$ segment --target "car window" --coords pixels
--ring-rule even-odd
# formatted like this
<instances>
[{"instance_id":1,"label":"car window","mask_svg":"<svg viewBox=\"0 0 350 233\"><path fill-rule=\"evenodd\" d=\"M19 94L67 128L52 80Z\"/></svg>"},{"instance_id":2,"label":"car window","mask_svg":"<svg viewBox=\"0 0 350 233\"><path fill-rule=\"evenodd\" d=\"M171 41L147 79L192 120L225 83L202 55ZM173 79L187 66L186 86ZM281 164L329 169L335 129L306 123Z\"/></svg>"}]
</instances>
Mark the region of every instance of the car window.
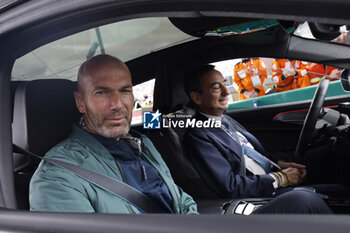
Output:
<instances>
[{"instance_id":1,"label":"car window","mask_svg":"<svg viewBox=\"0 0 350 233\"><path fill-rule=\"evenodd\" d=\"M304 61L296 60L267 58L261 57L249 57L229 60L213 63L217 69L221 72L227 81L226 85L230 93L229 98L229 110L266 106L306 100L312 99L316 88L321 79L327 78L331 81L327 95L327 97L345 95L346 93L342 88L339 79L343 69L331 66Z\"/></svg>"},{"instance_id":2,"label":"car window","mask_svg":"<svg viewBox=\"0 0 350 233\"><path fill-rule=\"evenodd\" d=\"M153 107L153 98L155 79L151 79L151 80L145 82L134 86L133 88L133 92L135 100L131 125L138 125L142 124L143 120L142 115L143 117L143 111L151 111Z\"/></svg>"}]
</instances>

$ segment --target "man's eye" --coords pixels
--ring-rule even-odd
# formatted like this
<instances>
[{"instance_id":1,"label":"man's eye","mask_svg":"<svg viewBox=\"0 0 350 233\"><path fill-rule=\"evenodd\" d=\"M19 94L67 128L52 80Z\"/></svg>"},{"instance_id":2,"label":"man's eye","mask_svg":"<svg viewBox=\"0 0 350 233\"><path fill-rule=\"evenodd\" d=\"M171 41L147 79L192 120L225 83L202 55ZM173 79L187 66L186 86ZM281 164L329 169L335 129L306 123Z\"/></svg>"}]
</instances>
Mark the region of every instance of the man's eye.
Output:
<instances>
[{"instance_id":1,"label":"man's eye","mask_svg":"<svg viewBox=\"0 0 350 233\"><path fill-rule=\"evenodd\" d=\"M106 92L102 90L100 91L96 91L95 94L98 95L104 95Z\"/></svg>"}]
</instances>

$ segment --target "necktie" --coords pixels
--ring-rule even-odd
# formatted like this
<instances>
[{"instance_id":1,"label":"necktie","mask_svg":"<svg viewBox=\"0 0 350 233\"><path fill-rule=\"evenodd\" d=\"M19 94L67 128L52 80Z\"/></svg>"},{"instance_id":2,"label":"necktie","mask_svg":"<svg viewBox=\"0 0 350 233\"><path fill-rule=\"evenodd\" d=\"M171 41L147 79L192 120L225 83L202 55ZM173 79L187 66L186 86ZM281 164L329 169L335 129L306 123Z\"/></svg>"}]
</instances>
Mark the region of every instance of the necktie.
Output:
<instances>
[{"instance_id":1,"label":"necktie","mask_svg":"<svg viewBox=\"0 0 350 233\"><path fill-rule=\"evenodd\" d=\"M247 146L243 145L241 145L242 147L243 154L244 154L252 159L260 165L265 171L267 173L271 172L271 164L269 160L264 156L255 150ZM222 126L224 126L224 130L235 140L239 142L241 144L241 143L237 136L237 133L236 133L232 131L230 126L226 119L223 118L222 121Z\"/></svg>"},{"instance_id":2,"label":"necktie","mask_svg":"<svg viewBox=\"0 0 350 233\"><path fill-rule=\"evenodd\" d=\"M222 127L224 131L228 133L231 137L233 139L238 143L240 144L240 141L237 135L237 134L234 129L232 130L230 130L230 127L228 122L223 118L222 119ZM246 174L246 169L244 155L243 157L244 153L242 149L241 163L240 166L240 175L245 176Z\"/></svg>"},{"instance_id":3,"label":"necktie","mask_svg":"<svg viewBox=\"0 0 350 233\"><path fill-rule=\"evenodd\" d=\"M252 159L256 162L264 169L266 173L270 173L271 171L271 164L269 160L264 156L260 154L260 153L253 149L246 146L242 145L243 153Z\"/></svg>"}]
</instances>

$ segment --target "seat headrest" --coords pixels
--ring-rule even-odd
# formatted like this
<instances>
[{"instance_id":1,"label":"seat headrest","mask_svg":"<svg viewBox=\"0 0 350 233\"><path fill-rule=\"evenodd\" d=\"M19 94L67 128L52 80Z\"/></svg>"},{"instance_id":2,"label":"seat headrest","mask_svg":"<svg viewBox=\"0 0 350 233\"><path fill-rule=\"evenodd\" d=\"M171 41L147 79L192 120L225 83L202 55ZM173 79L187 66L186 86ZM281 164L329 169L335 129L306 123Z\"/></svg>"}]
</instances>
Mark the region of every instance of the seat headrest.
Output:
<instances>
[{"instance_id":1,"label":"seat headrest","mask_svg":"<svg viewBox=\"0 0 350 233\"><path fill-rule=\"evenodd\" d=\"M176 111L175 113L178 114L187 115L191 115L189 116L194 117L195 113L196 115L196 110L194 108L190 107L185 107L181 109Z\"/></svg>"},{"instance_id":2,"label":"seat headrest","mask_svg":"<svg viewBox=\"0 0 350 233\"><path fill-rule=\"evenodd\" d=\"M72 123L79 120L80 114L76 108L73 93L76 88L76 84L68 80L57 79L53 80L34 80L23 84L16 89L14 100L13 129L13 142L17 145L39 155L43 155L51 148L66 137L71 133Z\"/></svg>"},{"instance_id":3,"label":"seat headrest","mask_svg":"<svg viewBox=\"0 0 350 233\"><path fill-rule=\"evenodd\" d=\"M183 79L185 76L187 71L182 69L178 69L178 66L166 66L159 68L155 76L156 78L155 82L153 108L155 111L159 109L163 114L167 114L183 108L189 100L184 90L183 83Z\"/></svg>"}]
</instances>

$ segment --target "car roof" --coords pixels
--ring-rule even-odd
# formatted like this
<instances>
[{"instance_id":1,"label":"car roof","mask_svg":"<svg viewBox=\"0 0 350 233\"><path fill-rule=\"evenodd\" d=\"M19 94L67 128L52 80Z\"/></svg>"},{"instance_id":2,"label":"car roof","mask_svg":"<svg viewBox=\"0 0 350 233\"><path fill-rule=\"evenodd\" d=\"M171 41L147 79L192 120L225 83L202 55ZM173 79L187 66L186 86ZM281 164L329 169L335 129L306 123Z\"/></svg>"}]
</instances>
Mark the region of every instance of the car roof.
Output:
<instances>
[{"instance_id":1,"label":"car roof","mask_svg":"<svg viewBox=\"0 0 350 233\"><path fill-rule=\"evenodd\" d=\"M100 25L125 19L152 16L181 17L211 17L216 16L225 17L258 18L272 18L280 20L297 21L307 20L324 23L341 24L349 23L348 14L345 7L349 7L349 1L341 0L332 1L332 4L324 0L320 1L306 0L308 1L294 0L268 1L247 0L245 1L231 1L227 0L211 1L183 1L179 0L175 1L171 1L165 0L161 2L150 0L137 1L133 0L126 1L120 0L114 1L100 0L102 1L90 0L62 1L33 1L26 1L0 14L0 23L1 27L0 40L6 37L13 37L12 44L16 45L17 51L16 55L21 56L39 46L77 32ZM25 42L22 38L26 38Z\"/></svg>"}]
</instances>

